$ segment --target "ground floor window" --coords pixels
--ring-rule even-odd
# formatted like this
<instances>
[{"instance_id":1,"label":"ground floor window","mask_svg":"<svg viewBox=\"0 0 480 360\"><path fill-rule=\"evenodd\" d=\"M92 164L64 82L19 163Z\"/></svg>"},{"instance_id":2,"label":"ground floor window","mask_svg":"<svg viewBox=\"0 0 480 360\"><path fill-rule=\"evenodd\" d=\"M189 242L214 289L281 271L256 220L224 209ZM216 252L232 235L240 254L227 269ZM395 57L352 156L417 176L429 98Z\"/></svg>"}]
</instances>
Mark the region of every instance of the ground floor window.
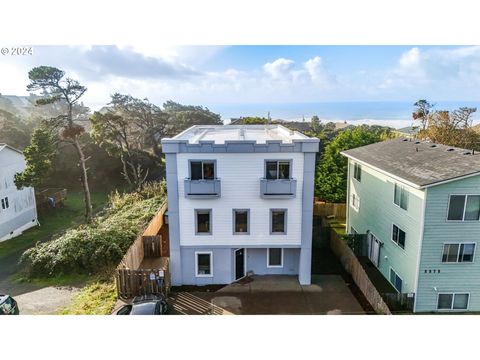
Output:
<instances>
[{"instance_id":1,"label":"ground floor window","mask_svg":"<svg viewBox=\"0 0 480 360\"><path fill-rule=\"evenodd\" d=\"M441 293L438 295L437 310L465 310L468 308L469 298L469 293Z\"/></svg>"},{"instance_id":2,"label":"ground floor window","mask_svg":"<svg viewBox=\"0 0 480 360\"><path fill-rule=\"evenodd\" d=\"M209 277L213 276L213 253L211 252L196 252L195 254L196 272L196 276L199 277Z\"/></svg>"},{"instance_id":3,"label":"ground floor window","mask_svg":"<svg viewBox=\"0 0 480 360\"><path fill-rule=\"evenodd\" d=\"M400 293L402 292L402 285L403 281L396 272L395 272L393 268L390 268L390 281L397 291Z\"/></svg>"},{"instance_id":4,"label":"ground floor window","mask_svg":"<svg viewBox=\"0 0 480 360\"><path fill-rule=\"evenodd\" d=\"M269 248L267 254L267 267L283 267L283 249L281 248Z\"/></svg>"}]
</instances>

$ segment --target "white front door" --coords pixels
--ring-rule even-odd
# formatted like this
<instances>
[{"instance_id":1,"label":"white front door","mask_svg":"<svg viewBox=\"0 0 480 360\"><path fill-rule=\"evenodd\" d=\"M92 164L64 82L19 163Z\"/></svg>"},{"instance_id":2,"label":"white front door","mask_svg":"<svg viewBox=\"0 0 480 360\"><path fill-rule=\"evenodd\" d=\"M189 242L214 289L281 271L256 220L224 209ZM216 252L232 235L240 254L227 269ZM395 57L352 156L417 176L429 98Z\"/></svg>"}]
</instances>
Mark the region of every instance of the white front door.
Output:
<instances>
[{"instance_id":1,"label":"white front door","mask_svg":"<svg viewBox=\"0 0 480 360\"><path fill-rule=\"evenodd\" d=\"M379 261L380 251L381 241L376 238L373 234L369 233L368 235L369 239L369 258L372 263L377 267L379 266Z\"/></svg>"}]
</instances>

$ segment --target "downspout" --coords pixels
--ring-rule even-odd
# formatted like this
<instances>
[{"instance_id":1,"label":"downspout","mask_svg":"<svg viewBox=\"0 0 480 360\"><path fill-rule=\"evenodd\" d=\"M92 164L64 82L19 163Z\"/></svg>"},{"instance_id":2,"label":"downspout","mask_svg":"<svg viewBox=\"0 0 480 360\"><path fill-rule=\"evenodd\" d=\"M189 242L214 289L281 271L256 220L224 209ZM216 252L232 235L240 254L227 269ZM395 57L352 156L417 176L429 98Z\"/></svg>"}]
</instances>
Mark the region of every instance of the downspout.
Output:
<instances>
[{"instance_id":1,"label":"downspout","mask_svg":"<svg viewBox=\"0 0 480 360\"><path fill-rule=\"evenodd\" d=\"M415 313L416 312L418 293L418 286L420 271L420 263L422 251L423 237L424 239L425 218L426 206L427 202L428 188L425 188L424 193L424 198L421 216L420 227L420 236L418 245L417 262L416 271L415 286L414 303L413 312Z\"/></svg>"}]
</instances>

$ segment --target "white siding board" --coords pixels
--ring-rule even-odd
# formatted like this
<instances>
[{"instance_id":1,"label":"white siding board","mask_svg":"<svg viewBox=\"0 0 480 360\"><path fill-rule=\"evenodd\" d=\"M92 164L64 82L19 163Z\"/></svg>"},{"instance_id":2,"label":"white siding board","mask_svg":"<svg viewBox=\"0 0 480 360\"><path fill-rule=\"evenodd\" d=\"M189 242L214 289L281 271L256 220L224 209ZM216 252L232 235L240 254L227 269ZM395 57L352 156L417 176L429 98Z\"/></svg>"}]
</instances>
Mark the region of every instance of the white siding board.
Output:
<instances>
[{"instance_id":1,"label":"white siding board","mask_svg":"<svg viewBox=\"0 0 480 360\"><path fill-rule=\"evenodd\" d=\"M277 245L300 246L301 240L303 169L304 153L224 153L220 154L204 153L178 153L177 158L179 197L180 236L180 246L210 245L235 246L268 246ZM211 159L217 161L217 177L221 179L221 197L217 199L186 199L184 192L184 179L189 176L188 163L190 159ZM297 190L296 197L292 199L261 199L260 194L260 178L264 177L264 163L266 159L292 159L292 177L297 179ZM250 235L232 235L232 209L246 208L250 209ZM288 210L286 235L270 235L270 208L284 208ZM194 209L212 209L212 235L195 235Z\"/></svg>"}]
</instances>

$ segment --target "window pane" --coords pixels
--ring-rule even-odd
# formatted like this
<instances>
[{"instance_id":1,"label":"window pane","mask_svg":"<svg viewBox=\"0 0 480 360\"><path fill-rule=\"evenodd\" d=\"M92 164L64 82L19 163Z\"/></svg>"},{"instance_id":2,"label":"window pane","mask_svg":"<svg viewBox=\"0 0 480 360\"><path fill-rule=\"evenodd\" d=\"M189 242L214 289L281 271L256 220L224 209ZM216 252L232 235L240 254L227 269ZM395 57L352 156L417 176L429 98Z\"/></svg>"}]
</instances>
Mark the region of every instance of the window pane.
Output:
<instances>
[{"instance_id":1,"label":"window pane","mask_svg":"<svg viewBox=\"0 0 480 360\"><path fill-rule=\"evenodd\" d=\"M439 294L438 299L437 309L451 309L453 294Z\"/></svg>"},{"instance_id":2,"label":"window pane","mask_svg":"<svg viewBox=\"0 0 480 360\"><path fill-rule=\"evenodd\" d=\"M390 269L390 282L393 284L395 284L395 280L396 274L393 269Z\"/></svg>"},{"instance_id":3,"label":"window pane","mask_svg":"<svg viewBox=\"0 0 480 360\"><path fill-rule=\"evenodd\" d=\"M401 192L400 207L405 210L407 210L408 204L408 193L406 189L405 188L401 188Z\"/></svg>"},{"instance_id":4,"label":"window pane","mask_svg":"<svg viewBox=\"0 0 480 360\"><path fill-rule=\"evenodd\" d=\"M469 295L467 294L455 294L454 299L453 305L453 309L467 309Z\"/></svg>"},{"instance_id":5,"label":"window pane","mask_svg":"<svg viewBox=\"0 0 480 360\"><path fill-rule=\"evenodd\" d=\"M244 233L248 232L247 221L248 223L248 211L244 210L246 211L235 211L235 232L238 233Z\"/></svg>"},{"instance_id":6,"label":"window pane","mask_svg":"<svg viewBox=\"0 0 480 360\"><path fill-rule=\"evenodd\" d=\"M289 179L290 177L290 163L288 162L279 162L279 179Z\"/></svg>"},{"instance_id":7,"label":"window pane","mask_svg":"<svg viewBox=\"0 0 480 360\"><path fill-rule=\"evenodd\" d=\"M406 233L402 230L399 229L398 241L398 245L403 248L405 247L405 243Z\"/></svg>"},{"instance_id":8,"label":"window pane","mask_svg":"<svg viewBox=\"0 0 480 360\"><path fill-rule=\"evenodd\" d=\"M394 203L399 206L400 206L401 193L401 189L396 183L394 186Z\"/></svg>"},{"instance_id":9,"label":"window pane","mask_svg":"<svg viewBox=\"0 0 480 360\"><path fill-rule=\"evenodd\" d=\"M354 178L358 180L359 181L361 181L361 166L358 164L354 164Z\"/></svg>"},{"instance_id":10,"label":"window pane","mask_svg":"<svg viewBox=\"0 0 480 360\"><path fill-rule=\"evenodd\" d=\"M459 246L459 244L445 244L444 247L442 259L442 262L457 262Z\"/></svg>"},{"instance_id":11,"label":"window pane","mask_svg":"<svg viewBox=\"0 0 480 360\"><path fill-rule=\"evenodd\" d=\"M460 248L460 252L459 259L460 262L471 262L473 261L473 257L475 246L475 244L462 244Z\"/></svg>"},{"instance_id":12,"label":"window pane","mask_svg":"<svg viewBox=\"0 0 480 360\"><path fill-rule=\"evenodd\" d=\"M449 208L448 215L448 220L463 220L463 214L465 199L465 195L451 195L450 198Z\"/></svg>"},{"instance_id":13,"label":"window pane","mask_svg":"<svg viewBox=\"0 0 480 360\"><path fill-rule=\"evenodd\" d=\"M266 165L266 176L264 176L268 179L277 179L277 163L276 161L274 162L267 162Z\"/></svg>"},{"instance_id":14,"label":"window pane","mask_svg":"<svg viewBox=\"0 0 480 360\"><path fill-rule=\"evenodd\" d=\"M209 180L211 180L215 178L214 169L214 163L212 162L203 162L203 178Z\"/></svg>"},{"instance_id":15,"label":"window pane","mask_svg":"<svg viewBox=\"0 0 480 360\"><path fill-rule=\"evenodd\" d=\"M285 212L283 211L272 211L272 233L284 233L285 231Z\"/></svg>"},{"instance_id":16,"label":"window pane","mask_svg":"<svg viewBox=\"0 0 480 360\"><path fill-rule=\"evenodd\" d=\"M480 210L480 196L478 195L470 195L467 197L467 201L465 213L465 220L479 220Z\"/></svg>"},{"instance_id":17,"label":"window pane","mask_svg":"<svg viewBox=\"0 0 480 360\"><path fill-rule=\"evenodd\" d=\"M197 214L197 232L200 233L209 233L210 231L210 212L208 211L198 211Z\"/></svg>"},{"instance_id":18,"label":"window pane","mask_svg":"<svg viewBox=\"0 0 480 360\"><path fill-rule=\"evenodd\" d=\"M402 290L402 282L401 278L397 275L395 281L395 287L401 294Z\"/></svg>"},{"instance_id":19,"label":"window pane","mask_svg":"<svg viewBox=\"0 0 480 360\"><path fill-rule=\"evenodd\" d=\"M397 226L395 225L393 225L392 238L397 244L398 242L398 230L399 230Z\"/></svg>"},{"instance_id":20,"label":"window pane","mask_svg":"<svg viewBox=\"0 0 480 360\"><path fill-rule=\"evenodd\" d=\"M200 162L191 162L191 179L193 180L197 180L202 179L202 163Z\"/></svg>"},{"instance_id":21,"label":"window pane","mask_svg":"<svg viewBox=\"0 0 480 360\"><path fill-rule=\"evenodd\" d=\"M199 275L210 275L211 273L210 260L210 254L197 254L197 260L198 268L197 270Z\"/></svg>"},{"instance_id":22,"label":"window pane","mask_svg":"<svg viewBox=\"0 0 480 360\"><path fill-rule=\"evenodd\" d=\"M282 249L280 248L271 248L267 251L269 251L269 266L281 266L282 264Z\"/></svg>"}]
</instances>

